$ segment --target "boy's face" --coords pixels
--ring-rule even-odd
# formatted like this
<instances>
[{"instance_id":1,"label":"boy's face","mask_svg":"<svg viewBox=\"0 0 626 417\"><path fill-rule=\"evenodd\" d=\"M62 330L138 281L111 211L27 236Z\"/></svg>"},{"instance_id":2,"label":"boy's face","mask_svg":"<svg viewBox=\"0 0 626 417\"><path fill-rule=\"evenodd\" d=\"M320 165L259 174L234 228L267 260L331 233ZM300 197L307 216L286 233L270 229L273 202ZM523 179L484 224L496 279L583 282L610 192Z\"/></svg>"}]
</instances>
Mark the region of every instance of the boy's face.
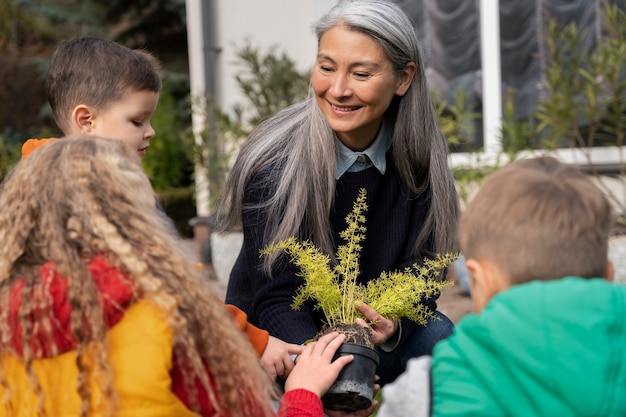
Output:
<instances>
[{"instance_id":1,"label":"boy's face","mask_svg":"<svg viewBox=\"0 0 626 417\"><path fill-rule=\"evenodd\" d=\"M81 132L108 138L121 140L137 151L140 160L144 157L149 146L149 140L156 134L150 123L158 102L159 94L151 91L130 91L119 100L101 110L89 109L88 120L82 121Z\"/></svg>"}]
</instances>

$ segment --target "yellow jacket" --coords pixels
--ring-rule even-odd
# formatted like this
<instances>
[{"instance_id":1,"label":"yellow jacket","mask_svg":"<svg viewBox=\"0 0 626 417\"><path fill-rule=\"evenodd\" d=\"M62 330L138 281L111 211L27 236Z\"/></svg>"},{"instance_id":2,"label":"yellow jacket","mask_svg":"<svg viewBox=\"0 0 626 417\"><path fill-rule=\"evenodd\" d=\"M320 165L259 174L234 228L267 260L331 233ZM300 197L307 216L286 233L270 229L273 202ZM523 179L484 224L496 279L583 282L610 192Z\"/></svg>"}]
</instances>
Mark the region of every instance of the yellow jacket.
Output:
<instances>
[{"instance_id":1,"label":"yellow jacket","mask_svg":"<svg viewBox=\"0 0 626 417\"><path fill-rule=\"evenodd\" d=\"M114 385L117 392L119 406L114 416L144 417L173 416L179 417L196 416L177 397L171 390L171 379L173 334L158 308L147 301L138 301L129 307L120 321L109 331L109 359L113 369L124 371L114 373ZM32 368L42 389L46 393L45 402L45 412L48 417L79 416L80 398L76 389L77 374L76 359L76 351L70 351L54 357L34 360ZM2 354L0 358L2 374L11 390L9 404L3 404L0 408L0 417L9 416L35 416L38 398L31 389L31 382L27 376L23 361L9 354ZM92 405L89 416L100 416L102 408L98 406L99 391L96 384L91 381ZM0 401L6 394L4 386L0 386Z\"/></svg>"}]
</instances>

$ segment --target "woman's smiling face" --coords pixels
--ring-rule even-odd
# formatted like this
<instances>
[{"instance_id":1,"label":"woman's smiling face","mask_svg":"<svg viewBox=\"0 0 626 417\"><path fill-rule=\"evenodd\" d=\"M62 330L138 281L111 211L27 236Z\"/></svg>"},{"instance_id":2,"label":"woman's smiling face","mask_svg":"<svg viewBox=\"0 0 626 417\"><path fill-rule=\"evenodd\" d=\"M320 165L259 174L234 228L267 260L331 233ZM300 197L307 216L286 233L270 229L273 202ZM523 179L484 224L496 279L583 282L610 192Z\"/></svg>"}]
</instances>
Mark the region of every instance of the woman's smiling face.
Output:
<instances>
[{"instance_id":1,"label":"woman's smiling face","mask_svg":"<svg viewBox=\"0 0 626 417\"><path fill-rule=\"evenodd\" d=\"M363 33L351 30L343 26L336 26L323 34L320 39L316 64L314 68L311 80L317 103L327 119L330 125L344 145L354 150L365 150L372 142L380 126L384 114L395 95L403 96L408 89L415 73L415 64L411 61L400 74L394 73L391 61L387 58L383 49L376 41Z\"/></svg>"}]
</instances>

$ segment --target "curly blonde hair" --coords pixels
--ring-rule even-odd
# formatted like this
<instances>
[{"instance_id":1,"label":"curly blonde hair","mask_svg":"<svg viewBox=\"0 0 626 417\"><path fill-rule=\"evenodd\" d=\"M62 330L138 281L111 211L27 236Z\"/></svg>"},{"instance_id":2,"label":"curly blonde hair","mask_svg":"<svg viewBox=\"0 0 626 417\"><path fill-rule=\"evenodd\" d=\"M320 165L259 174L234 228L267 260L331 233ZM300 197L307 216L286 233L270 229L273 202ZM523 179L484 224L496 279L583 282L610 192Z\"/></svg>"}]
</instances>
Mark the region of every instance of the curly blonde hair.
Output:
<instances>
[{"instance_id":1,"label":"curly blonde hair","mask_svg":"<svg viewBox=\"0 0 626 417\"><path fill-rule=\"evenodd\" d=\"M16 166L0 189L0 302L7 303L11 290L18 279L23 280L26 291L41 281L39 267L48 261L54 261L58 272L68 279L68 298L72 304L71 329L77 340L78 390L82 404L81 415L87 415L90 404L89 378L96 371L106 376L98 380L108 408L104 413L112 416L117 403L112 370L107 358L106 334L108 330L103 318L102 303L87 267L88 261L102 254L108 263L128 275L134 290L134 299L149 299L165 312L174 335L174 355L185 371L185 385L189 393L197 393L193 379L201 380L217 415L241 416L272 416L271 401L275 394L275 385L263 370L253 349L233 321L223 318L229 315L201 275L171 224L157 208L149 182L122 142L94 137L74 137L60 140L42 147ZM38 415L43 414L44 395L31 366L37 354L28 344L34 325L24 318L49 303L50 294L40 294L23 300L19 311L23 357L32 388L39 399ZM4 308L0 318L0 350L10 352L11 333ZM215 381L215 389L211 385L202 362L207 364ZM192 395L192 408L199 408L197 395ZM1 381L7 392L11 390L3 376ZM51 322L38 324L49 329ZM54 348L55 342L51 335L49 342Z\"/></svg>"}]
</instances>

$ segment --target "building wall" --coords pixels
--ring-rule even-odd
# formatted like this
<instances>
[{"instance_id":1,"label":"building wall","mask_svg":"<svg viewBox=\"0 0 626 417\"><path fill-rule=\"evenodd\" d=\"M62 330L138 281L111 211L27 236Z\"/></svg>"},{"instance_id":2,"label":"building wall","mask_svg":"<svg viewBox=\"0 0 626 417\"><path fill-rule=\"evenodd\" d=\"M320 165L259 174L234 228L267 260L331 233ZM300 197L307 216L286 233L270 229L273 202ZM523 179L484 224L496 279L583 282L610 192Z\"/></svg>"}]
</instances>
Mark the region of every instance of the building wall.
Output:
<instances>
[{"instance_id":1,"label":"building wall","mask_svg":"<svg viewBox=\"0 0 626 417\"><path fill-rule=\"evenodd\" d=\"M237 52L245 43L248 38L252 45L259 48L262 52L266 52L274 45L279 51L283 51L296 62L299 70L308 70L314 62L317 45L312 27L313 22L334 5L337 0L214 0L213 15L211 20L215 26L212 31L213 35L215 95L219 106L225 110L231 109L234 104L245 102L239 90L234 77L238 70L237 66L233 64Z\"/></svg>"}]
</instances>

